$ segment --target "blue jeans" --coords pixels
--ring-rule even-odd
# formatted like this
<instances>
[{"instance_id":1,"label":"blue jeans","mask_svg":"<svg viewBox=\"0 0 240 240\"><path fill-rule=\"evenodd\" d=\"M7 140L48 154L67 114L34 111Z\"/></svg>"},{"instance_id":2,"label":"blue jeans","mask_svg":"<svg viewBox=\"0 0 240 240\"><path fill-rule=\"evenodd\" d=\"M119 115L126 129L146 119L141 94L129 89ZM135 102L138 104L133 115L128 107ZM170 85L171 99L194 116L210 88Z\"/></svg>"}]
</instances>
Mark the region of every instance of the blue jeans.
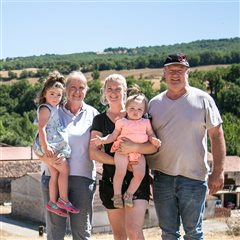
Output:
<instances>
[{"instance_id":1,"label":"blue jeans","mask_svg":"<svg viewBox=\"0 0 240 240\"><path fill-rule=\"evenodd\" d=\"M203 216L205 205L205 198L207 190L207 182L190 179L182 176L172 176L164 174L158 171L154 171L153 190L153 195L155 206L156 211L160 227L162 231L162 240L179 240L181 236L180 233L180 225L182 221L185 234L184 239L187 240L199 240L203 239L203 233L202 226Z\"/></svg>"},{"instance_id":2,"label":"blue jeans","mask_svg":"<svg viewBox=\"0 0 240 240\"><path fill-rule=\"evenodd\" d=\"M91 233L91 228L93 208L93 199L96 188L96 181L92 180L85 177L75 176L69 176L69 193L68 197L74 206L80 209L80 214L73 214L69 213L71 230L73 240L86 240L90 239ZM66 218L57 215L46 210L47 240L64 240L66 229ZM49 188L48 190L50 176L42 175L42 192L44 200L44 205L48 203L49 199Z\"/></svg>"}]
</instances>

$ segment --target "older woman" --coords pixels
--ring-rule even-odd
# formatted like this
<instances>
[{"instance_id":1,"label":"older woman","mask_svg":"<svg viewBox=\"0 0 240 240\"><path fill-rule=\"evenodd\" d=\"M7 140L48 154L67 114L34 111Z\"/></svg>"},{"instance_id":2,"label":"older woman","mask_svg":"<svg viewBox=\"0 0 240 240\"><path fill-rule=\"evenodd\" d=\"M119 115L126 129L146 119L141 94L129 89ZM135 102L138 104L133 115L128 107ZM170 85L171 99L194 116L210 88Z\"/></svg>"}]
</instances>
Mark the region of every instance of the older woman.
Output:
<instances>
[{"instance_id":1,"label":"older woman","mask_svg":"<svg viewBox=\"0 0 240 240\"><path fill-rule=\"evenodd\" d=\"M93 197L96 187L95 179L96 174L94 162L89 160L88 148L90 137L90 130L94 116L98 114L97 110L83 102L88 88L85 76L80 72L73 71L67 78L66 85L66 91L67 101L63 106L59 108L59 115L62 125L67 129L69 144L71 148L71 155L68 160L70 169L69 174L69 199L73 204L75 206L80 209L80 213L76 214L69 214L73 240L85 240L90 239L91 232L92 210ZM63 240L66 229L66 219L51 212L47 211L46 215L47 233L47 240ZM42 190L45 204L49 201L48 186L50 176L46 164L42 163ZM57 157L53 159L45 158L41 159L46 162L52 162L52 164L60 164L66 160L60 157Z\"/></svg>"},{"instance_id":2,"label":"older woman","mask_svg":"<svg viewBox=\"0 0 240 240\"><path fill-rule=\"evenodd\" d=\"M124 207L126 208L115 208L112 201L113 195L113 178L115 170L113 155L110 151L112 144L108 144L104 145L104 151L101 151L101 148L96 147L95 144L91 144L90 149L90 159L103 163L103 174L102 179L100 182L100 197L104 206L106 207L108 216L112 229L115 240L124 240L128 238L132 240L143 240L144 238L142 229L144 221L145 214L148 204L150 192L149 177L147 167L146 170L145 176L140 185L133 198L134 204L132 208ZM94 118L92 127L91 138L96 138L96 136L103 137L113 132L116 120L117 120L126 116L125 105L127 86L126 81L124 77L118 74L113 74L106 78L103 88L102 102L108 104L108 108L107 111L100 114ZM130 152L138 152L142 154L149 154L154 152L157 150L151 143L136 144L126 139L121 145L121 154L126 154ZM133 176L132 171L127 171L122 188L123 194L128 187Z\"/></svg>"}]
</instances>

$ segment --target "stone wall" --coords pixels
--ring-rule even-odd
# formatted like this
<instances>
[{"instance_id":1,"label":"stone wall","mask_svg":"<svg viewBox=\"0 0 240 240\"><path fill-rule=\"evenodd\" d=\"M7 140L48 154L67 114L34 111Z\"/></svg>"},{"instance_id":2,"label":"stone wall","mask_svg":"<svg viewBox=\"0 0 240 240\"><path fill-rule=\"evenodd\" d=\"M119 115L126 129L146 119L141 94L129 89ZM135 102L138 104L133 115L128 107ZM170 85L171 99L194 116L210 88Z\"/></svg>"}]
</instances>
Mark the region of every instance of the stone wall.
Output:
<instances>
[{"instance_id":1,"label":"stone wall","mask_svg":"<svg viewBox=\"0 0 240 240\"><path fill-rule=\"evenodd\" d=\"M28 174L23 177L13 181L12 182L11 196L12 208L12 214L15 216L24 217L25 219L29 219L34 220L38 222L45 222L44 217L43 199L42 196L41 192L40 177L41 179L40 173L30 173L32 174Z\"/></svg>"},{"instance_id":2,"label":"stone wall","mask_svg":"<svg viewBox=\"0 0 240 240\"><path fill-rule=\"evenodd\" d=\"M215 211L215 216L213 217L219 218L223 218L230 217L231 215L231 209L225 208L221 207L223 208L216 208Z\"/></svg>"},{"instance_id":3,"label":"stone wall","mask_svg":"<svg viewBox=\"0 0 240 240\"><path fill-rule=\"evenodd\" d=\"M236 186L240 186L240 172L229 172L228 174L228 178L231 178L235 180L235 184Z\"/></svg>"},{"instance_id":4,"label":"stone wall","mask_svg":"<svg viewBox=\"0 0 240 240\"><path fill-rule=\"evenodd\" d=\"M0 163L0 167L1 171L0 176L0 204L2 204L5 202L10 202L11 200L11 181L26 175L28 173L35 173L40 172L40 165L42 163L38 160L34 160L29 159L25 160L1 160Z\"/></svg>"}]
</instances>

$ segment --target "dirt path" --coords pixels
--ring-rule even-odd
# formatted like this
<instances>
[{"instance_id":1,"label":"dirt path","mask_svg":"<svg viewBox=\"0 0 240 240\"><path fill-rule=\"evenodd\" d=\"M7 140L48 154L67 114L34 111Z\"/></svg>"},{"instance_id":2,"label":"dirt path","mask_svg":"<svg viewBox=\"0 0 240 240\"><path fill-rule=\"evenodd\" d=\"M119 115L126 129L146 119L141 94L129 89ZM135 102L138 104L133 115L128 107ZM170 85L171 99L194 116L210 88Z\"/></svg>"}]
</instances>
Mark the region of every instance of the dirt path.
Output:
<instances>
[{"instance_id":1,"label":"dirt path","mask_svg":"<svg viewBox=\"0 0 240 240\"><path fill-rule=\"evenodd\" d=\"M4 206L0 205L0 240L45 240L47 236L39 237L37 229L37 225L35 226L24 227L16 223L13 218L8 216L11 211L11 206ZM203 225L205 236L205 240L240 240L240 236L227 235L227 231L229 230L227 222L233 222L236 226L240 225L240 210L236 210L232 211L231 218L219 218L204 220ZM144 229L145 240L152 240L161 239L161 234L159 228L155 227L156 228ZM103 234L93 234L91 240L112 240L113 236L107 233ZM66 237L65 240L71 240L71 237Z\"/></svg>"}]
</instances>

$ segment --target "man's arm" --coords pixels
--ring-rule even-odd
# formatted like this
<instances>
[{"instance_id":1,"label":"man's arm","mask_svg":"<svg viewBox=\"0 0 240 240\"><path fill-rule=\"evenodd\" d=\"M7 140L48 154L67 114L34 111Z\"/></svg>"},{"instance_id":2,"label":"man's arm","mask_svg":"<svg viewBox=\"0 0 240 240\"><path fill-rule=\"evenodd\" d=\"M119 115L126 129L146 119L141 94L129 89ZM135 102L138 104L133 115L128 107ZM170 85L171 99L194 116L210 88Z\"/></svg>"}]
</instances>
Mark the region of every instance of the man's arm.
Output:
<instances>
[{"instance_id":1,"label":"man's arm","mask_svg":"<svg viewBox=\"0 0 240 240\"><path fill-rule=\"evenodd\" d=\"M211 146L213 158L213 170L208 179L209 193L210 195L215 193L223 188L224 184L224 164L226 153L225 141L222 126L221 124L217 126L208 130L208 134L211 142Z\"/></svg>"}]
</instances>

